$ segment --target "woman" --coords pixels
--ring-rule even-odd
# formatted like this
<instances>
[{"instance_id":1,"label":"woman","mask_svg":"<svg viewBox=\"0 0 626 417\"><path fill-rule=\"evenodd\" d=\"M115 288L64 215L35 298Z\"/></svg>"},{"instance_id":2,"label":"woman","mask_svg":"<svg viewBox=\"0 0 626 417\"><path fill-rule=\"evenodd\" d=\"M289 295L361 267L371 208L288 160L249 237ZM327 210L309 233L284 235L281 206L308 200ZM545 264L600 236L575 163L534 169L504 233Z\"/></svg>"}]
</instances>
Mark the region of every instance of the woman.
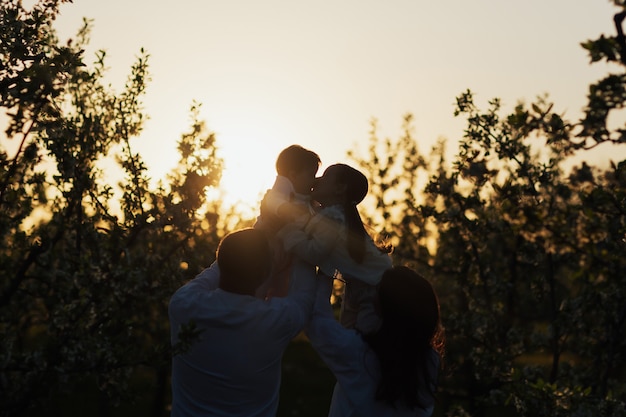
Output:
<instances>
[{"instance_id":1,"label":"woman","mask_svg":"<svg viewBox=\"0 0 626 417\"><path fill-rule=\"evenodd\" d=\"M440 319L438 298L430 283L410 268L398 266L386 270L378 287L378 308L383 322L377 332L366 335L343 327L335 320L330 303L333 279L321 278L318 283L316 305L307 330L307 334L313 346L333 373L337 379L328 416L373 416L380 417L395 416L429 417L434 409L436 382L443 354L444 337Z\"/></svg>"}]
</instances>

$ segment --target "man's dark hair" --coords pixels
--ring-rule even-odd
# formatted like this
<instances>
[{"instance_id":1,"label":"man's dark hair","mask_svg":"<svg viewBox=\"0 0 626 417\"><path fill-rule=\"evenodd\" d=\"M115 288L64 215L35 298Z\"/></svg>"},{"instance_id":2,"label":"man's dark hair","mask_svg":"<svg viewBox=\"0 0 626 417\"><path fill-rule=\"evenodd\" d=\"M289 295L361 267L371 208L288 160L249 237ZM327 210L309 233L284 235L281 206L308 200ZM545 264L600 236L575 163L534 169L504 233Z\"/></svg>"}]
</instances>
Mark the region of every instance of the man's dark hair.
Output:
<instances>
[{"instance_id":1,"label":"man's dark hair","mask_svg":"<svg viewBox=\"0 0 626 417\"><path fill-rule=\"evenodd\" d=\"M217 248L217 261L220 271L220 288L229 292L252 295L261 284L268 278L272 264L272 253L266 237L260 230L245 228L231 233L224 237Z\"/></svg>"}]
</instances>

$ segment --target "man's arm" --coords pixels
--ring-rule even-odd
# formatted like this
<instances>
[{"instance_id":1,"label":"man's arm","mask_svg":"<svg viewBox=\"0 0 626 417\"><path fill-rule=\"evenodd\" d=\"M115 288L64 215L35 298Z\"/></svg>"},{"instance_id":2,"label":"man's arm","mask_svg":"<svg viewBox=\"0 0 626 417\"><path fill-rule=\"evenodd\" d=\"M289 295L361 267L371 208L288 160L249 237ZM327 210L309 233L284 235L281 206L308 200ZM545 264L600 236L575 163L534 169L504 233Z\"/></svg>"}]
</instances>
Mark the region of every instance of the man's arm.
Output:
<instances>
[{"instance_id":1,"label":"man's arm","mask_svg":"<svg viewBox=\"0 0 626 417\"><path fill-rule=\"evenodd\" d=\"M220 274L219 267L216 260L209 267L205 269L196 276L193 280L188 283L189 284L197 285L203 289L208 290L214 290L218 288L219 284L219 276Z\"/></svg>"}]
</instances>

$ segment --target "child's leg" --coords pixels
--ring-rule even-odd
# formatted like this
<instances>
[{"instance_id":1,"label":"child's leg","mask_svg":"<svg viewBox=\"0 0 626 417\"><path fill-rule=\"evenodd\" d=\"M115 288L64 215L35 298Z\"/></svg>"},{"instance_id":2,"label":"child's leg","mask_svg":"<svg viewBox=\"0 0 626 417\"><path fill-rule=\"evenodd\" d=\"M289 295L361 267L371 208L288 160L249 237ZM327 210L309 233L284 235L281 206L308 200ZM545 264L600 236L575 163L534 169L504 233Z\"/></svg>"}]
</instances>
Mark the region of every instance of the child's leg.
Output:
<instances>
[{"instance_id":1,"label":"child's leg","mask_svg":"<svg viewBox=\"0 0 626 417\"><path fill-rule=\"evenodd\" d=\"M375 306L377 294L376 287L365 283L357 279L347 277L345 280L344 291L341 309L340 321L343 326L349 328L354 328L363 334L368 334L377 331L381 324L381 320Z\"/></svg>"},{"instance_id":2,"label":"child's leg","mask_svg":"<svg viewBox=\"0 0 626 417\"><path fill-rule=\"evenodd\" d=\"M369 285L363 283L359 306L355 325L355 329L364 334L370 334L378 331L382 323L382 320L376 307L378 294L376 286Z\"/></svg>"}]
</instances>

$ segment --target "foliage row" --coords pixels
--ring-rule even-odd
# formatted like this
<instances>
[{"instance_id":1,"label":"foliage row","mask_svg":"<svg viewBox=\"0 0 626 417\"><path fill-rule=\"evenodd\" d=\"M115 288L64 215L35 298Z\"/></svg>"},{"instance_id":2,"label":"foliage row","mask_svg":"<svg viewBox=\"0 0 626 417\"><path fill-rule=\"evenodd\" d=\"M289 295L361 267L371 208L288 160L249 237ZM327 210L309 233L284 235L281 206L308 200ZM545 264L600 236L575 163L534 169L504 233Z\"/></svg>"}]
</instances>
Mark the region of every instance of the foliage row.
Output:
<instances>
[{"instance_id":1,"label":"foliage row","mask_svg":"<svg viewBox=\"0 0 626 417\"><path fill-rule=\"evenodd\" d=\"M42 1L26 12L19 1L3 1L0 18L0 100L7 113L6 138L0 151L0 402L2 413L11 416L89 383L98 386L105 404L115 405L133 395L126 385L142 366L154 376L157 386L154 397L155 415L160 415L166 404L170 354L167 303L173 290L213 260L216 245L223 231L224 213L220 214L216 204L206 201L205 190L219 184L222 162L216 154L215 137L198 118L197 106L192 106L192 128L178 140L180 163L164 185L151 186L142 157L132 150L132 139L140 133L144 117L141 102L149 76L147 69L148 55L141 51L120 94L104 84L105 53L101 50L91 68L83 63L83 48L88 41L89 25L87 21L75 40L60 46L51 27L61 1ZM117 184L113 172L123 172Z\"/></svg>"},{"instance_id":2,"label":"foliage row","mask_svg":"<svg viewBox=\"0 0 626 417\"><path fill-rule=\"evenodd\" d=\"M432 279L439 292L447 338L446 374L442 377L439 410L442 415L488 415L498 411L521 416L625 416L626 372L626 159L598 167L583 162L586 151L598 146L625 146L624 127L610 129L607 119L626 102L625 43L619 35L583 43L593 62L607 59L619 70L590 86L585 116L575 124L564 119L544 97L529 105L521 103L506 115L496 98L482 111L469 91L458 96L456 114L467 119L465 134L450 164L442 142L426 156L412 134L412 116L405 116L404 134L398 140L378 139L374 122L366 157L349 154L370 176L372 207L365 217L389 236L395 247L394 262L412 265ZM61 46L51 27L62 0L42 0L27 12L18 0L2 0L0 19L0 101L6 113L6 139L0 141L0 411L4 415L33 415L85 384L98 388L100 411L131 401L133 377L148 374L153 386L152 415L163 415L167 407L169 362L167 303L172 291L211 262L219 238L240 220L217 201L207 201L206 189L218 187L223 163L217 155L215 137L198 118L198 106L193 104L191 128L178 141L180 163L163 184L152 185L141 157L131 147L145 120L141 102L149 78L147 53L141 51L121 93L104 84L105 52L99 52L93 65L85 66L82 48L88 44L88 21L73 41ZM113 164L123 175L114 181Z\"/></svg>"},{"instance_id":3,"label":"foliage row","mask_svg":"<svg viewBox=\"0 0 626 417\"><path fill-rule=\"evenodd\" d=\"M442 380L443 407L447 415L484 415L495 411L524 416L626 416L626 264L626 160L606 162L606 166L590 166L585 160L586 152L603 145L618 150L626 144L625 127L609 128L609 118L626 104L626 44L620 35L583 43L593 62L606 60L619 70L590 86L583 119L573 124L555 112L545 96L528 105L520 102L510 114L503 114L499 99L492 99L486 111L477 108L470 90L457 97L455 116L466 117L466 129L450 167L446 160L444 143L437 144L428 157L421 153L412 134L412 115L405 116L404 135L397 141L378 139L374 120L366 157L350 154L371 175L375 209L367 216L395 242L395 262L411 264L433 280L438 291L447 335L447 377ZM619 35L626 12L615 17ZM614 2L623 9L623 2Z\"/></svg>"}]
</instances>

